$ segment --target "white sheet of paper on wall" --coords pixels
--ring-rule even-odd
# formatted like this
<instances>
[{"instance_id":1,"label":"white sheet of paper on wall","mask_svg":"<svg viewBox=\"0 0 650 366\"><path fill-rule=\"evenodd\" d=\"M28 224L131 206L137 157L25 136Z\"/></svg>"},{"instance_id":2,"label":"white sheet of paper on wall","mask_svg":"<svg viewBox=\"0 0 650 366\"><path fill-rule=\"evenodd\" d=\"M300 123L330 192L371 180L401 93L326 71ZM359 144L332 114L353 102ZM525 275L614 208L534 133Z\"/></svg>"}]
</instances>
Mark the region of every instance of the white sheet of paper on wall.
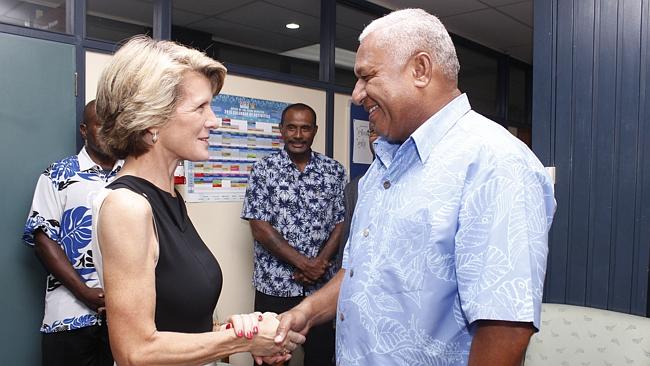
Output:
<instances>
[{"instance_id":1,"label":"white sheet of paper on wall","mask_svg":"<svg viewBox=\"0 0 650 366\"><path fill-rule=\"evenodd\" d=\"M353 157L352 162L358 164L371 164L373 159L369 144L368 138L368 134L369 122L364 120L353 119Z\"/></svg>"}]
</instances>

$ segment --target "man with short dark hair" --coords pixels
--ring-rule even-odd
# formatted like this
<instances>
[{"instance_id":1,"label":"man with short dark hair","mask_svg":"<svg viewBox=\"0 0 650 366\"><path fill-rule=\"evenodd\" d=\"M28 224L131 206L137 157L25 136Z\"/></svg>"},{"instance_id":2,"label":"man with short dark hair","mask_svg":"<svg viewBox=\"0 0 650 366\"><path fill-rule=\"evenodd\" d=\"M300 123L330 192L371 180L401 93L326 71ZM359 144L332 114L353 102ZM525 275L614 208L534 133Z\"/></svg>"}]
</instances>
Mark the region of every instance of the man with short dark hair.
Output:
<instances>
[{"instance_id":1,"label":"man with short dark hair","mask_svg":"<svg viewBox=\"0 0 650 366\"><path fill-rule=\"evenodd\" d=\"M95 100L86 105L82 122L79 130L86 143L78 155L71 156L51 164L40 176L35 191L30 214L25 225L23 240L32 247L48 272L45 299L45 311L42 326L42 360L44 366L113 366L106 326L100 321L104 308L104 293L99 284L91 250L91 207L93 194L113 180L123 164L104 153L98 140L98 130L100 126L95 110Z\"/></svg>"},{"instance_id":2,"label":"man with short dark hair","mask_svg":"<svg viewBox=\"0 0 650 366\"><path fill-rule=\"evenodd\" d=\"M256 163L251 172L241 217L249 221L255 242L255 260L253 282L256 289L254 310L281 313L296 305L304 298L320 288L333 276L335 268L330 262L337 253L344 216L343 191L346 181L346 172L341 164L330 158L311 150L312 143L318 129L314 110L305 104L300 103L290 105L283 111L280 130L285 145L283 150L268 156ZM311 328L307 341L303 346L305 354L305 366L331 365L334 351L334 333L332 321Z\"/></svg>"}]
</instances>

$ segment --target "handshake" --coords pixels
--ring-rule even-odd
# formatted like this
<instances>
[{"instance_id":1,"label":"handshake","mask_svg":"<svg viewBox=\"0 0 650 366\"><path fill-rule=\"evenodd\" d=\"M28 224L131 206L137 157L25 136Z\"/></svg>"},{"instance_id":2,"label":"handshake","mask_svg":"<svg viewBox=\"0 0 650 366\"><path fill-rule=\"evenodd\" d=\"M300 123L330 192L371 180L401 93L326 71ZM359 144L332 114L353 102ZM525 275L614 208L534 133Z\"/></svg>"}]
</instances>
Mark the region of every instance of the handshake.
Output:
<instances>
[{"instance_id":1,"label":"handshake","mask_svg":"<svg viewBox=\"0 0 650 366\"><path fill-rule=\"evenodd\" d=\"M259 366L263 363L272 364L288 361L291 357L292 352L301 344L305 342L305 335L295 331L286 329L278 329L280 325L280 321L277 313L267 312L264 313L258 312L247 314L233 315L223 324L214 323L213 331L233 331L237 338L248 340L245 346L245 350L251 353L255 359L255 361Z\"/></svg>"}]
</instances>

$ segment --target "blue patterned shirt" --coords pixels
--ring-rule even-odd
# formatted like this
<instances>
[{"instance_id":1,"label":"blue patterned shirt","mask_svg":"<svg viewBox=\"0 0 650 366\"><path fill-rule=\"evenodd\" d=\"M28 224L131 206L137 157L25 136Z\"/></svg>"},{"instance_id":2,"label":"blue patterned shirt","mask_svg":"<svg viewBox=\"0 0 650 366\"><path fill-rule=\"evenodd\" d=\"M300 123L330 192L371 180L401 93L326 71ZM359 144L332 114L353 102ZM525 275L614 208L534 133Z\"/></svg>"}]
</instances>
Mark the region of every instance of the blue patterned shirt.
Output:
<instances>
[{"instance_id":1,"label":"blue patterned shirt","mask_svg":"<svg viewBox=\"0 0 650 366\"><path fill-rule=\"evenodd\" d=\"M346 182L346 172L342 165L329 157L313 152L310 160L303 172L299 171L284 149L262 159L253 166L248 184L241 217L247 220L259 220L269 222L288 242L297 251L308 257L316 257L337 223L343 222L345 211L344 207L343 192ZM328 271L314 286L304 286L293 279L295 267L276 258L260 242L255 241L254 250L255 258L253 284L257 290L268 295L283 297L306 296L318 289L332 277L335 271L333 265Z\"/></svg>"},{"instance_id":2,"label":"blue patterned shirt","mask_svg":"<svg viewBox=\"0 0 650 366\"><path fill-rule=\"evenodd\" d=\"M76 271L89 287L100 287L92 256L91 245L91 236L92 220L91 213L92 195L113 180L123 164L119 160L110 172L104 172L100 166L94 163L84 148L77 154L51 164L40 176L35 189L31 210L24 229L23 241L33 247L35 230L40 229L51 239L60 245ZM97 314L80 301L51 274L48 274L46 282L45 309L41 332L48 333L71 330L94 325L98 322Z\"/></svg>"},{"instance_id":3,"label":"blue patterned shirt","mask_svg":"<svg viewBox=\"0 0 650 366\"><path fill-rule=\"evenodd\" d=\"M337 314L337 363L342 365L466 365L477 319L531 322L538 328L546 263L548 234L555 208L552 182L545 169L532 152L505 129L471 110L467 97L463 93L422 125L402 144L391 144L381 138L375 143L376 159L360 183L358 200L342 265L347 270L340 291Z\"/></svg>"}]
</instances>

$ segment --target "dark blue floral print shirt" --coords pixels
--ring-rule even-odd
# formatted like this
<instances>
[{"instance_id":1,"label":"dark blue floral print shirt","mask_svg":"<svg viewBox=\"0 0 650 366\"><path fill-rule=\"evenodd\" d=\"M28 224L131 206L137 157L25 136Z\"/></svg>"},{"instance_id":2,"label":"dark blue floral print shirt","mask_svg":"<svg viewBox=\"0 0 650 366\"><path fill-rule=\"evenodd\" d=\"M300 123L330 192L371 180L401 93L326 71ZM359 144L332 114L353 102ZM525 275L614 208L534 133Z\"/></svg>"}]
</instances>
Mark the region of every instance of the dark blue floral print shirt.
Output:
<instances>
[{"instance_id":1,"label":"dark blue floral print shirt","mask_svg":"<svg viewBox=\"0 0 650 366\"><path fill-rule=\"evenodd\" d=\"M345 212L343 193L346 182L346 173L344 167L336 161L319 153L312 152L311 158L303 172L299 171L284 149L264 158L256 163L251 171L241 217L247 220L260 220L269 222L289 243L295 249L308 257L316 257L337 223L343 222ZM295 267L276 258L259 243L255 240L254 249L255 260L253 282L257 290L268 295L283 297L306 296L317 290L334 275L336 269L333 265L326 274L314 286L305 286L293 279Z\"/></svg>"}]
</instances>

